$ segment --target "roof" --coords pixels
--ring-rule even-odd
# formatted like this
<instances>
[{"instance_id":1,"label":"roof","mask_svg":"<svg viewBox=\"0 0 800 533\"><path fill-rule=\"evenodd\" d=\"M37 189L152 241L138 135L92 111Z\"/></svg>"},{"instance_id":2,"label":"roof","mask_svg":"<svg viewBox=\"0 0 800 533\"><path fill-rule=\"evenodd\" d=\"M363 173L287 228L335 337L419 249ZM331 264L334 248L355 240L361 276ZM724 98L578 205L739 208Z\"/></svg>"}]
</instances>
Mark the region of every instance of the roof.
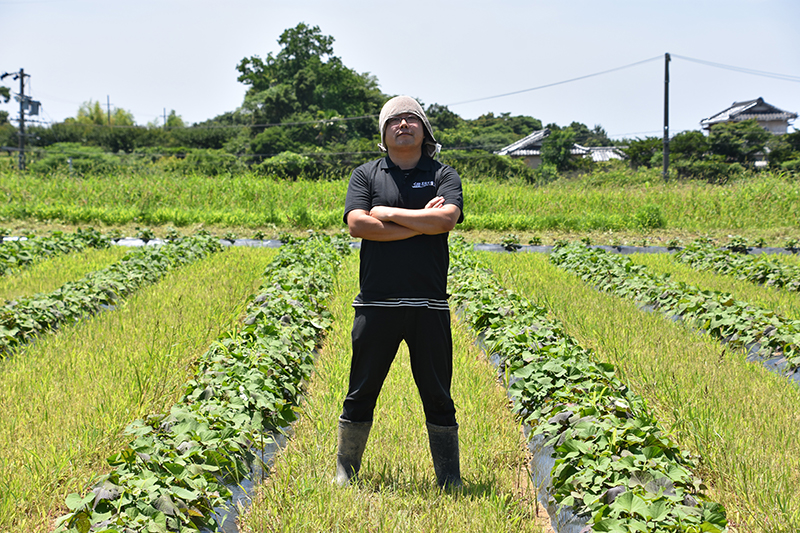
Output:
<instances>
[{"instance_id":1,"label":"roof","mask_svg":"<svg viewBox=\"0 0 800 533\"><path fill-rule=\"evenodd\" d=\"M616 147L587 147L586 149L591 156L594 162L603 162L613 160L619 160L626 159L627 155L623 151Z\"/></svg>"},{"instance_id":2,"label":"roof","mask_svg":"<svg viewBox=\"0 0 800 533\"><path fill-rule=\"evenodd\" d=\"M762 121L789 120L797 119L797 113L785 111L765 102L760 96L758 99L741 102L735 102L727 109L708 118L701 120L700 124L706 128L718 123L754 119Z\"/></svg>"},{"instance_id":3,"label":"roof","mask_svg":"<svg viewBox=\"0 0 800 533\"><path fill-rule=\"evenodd\" d=\"M493 153L499 155L505 155L519 157L540 156L542 143L552 132L547 128L535 131L529 135ZM627 157L622 151L615 147L585 147L574 143L571 151L571 155L576 156L591 156L594 162L608 161L614 159L623 159Z\"/></svg>"},{"instance_id":4,"label":"roof","mask_svg":"<svg viewBox=\"0 0 800 533\"><path fill-rule=\"evenodd\" d=\"M539 151L541 147L543 140L548 137L551 132L546 128L541 130L537 130L525 137L495 152L498 155L514 155L518 156L533 155L539 155Z\"/></svg>"}]
</instances>

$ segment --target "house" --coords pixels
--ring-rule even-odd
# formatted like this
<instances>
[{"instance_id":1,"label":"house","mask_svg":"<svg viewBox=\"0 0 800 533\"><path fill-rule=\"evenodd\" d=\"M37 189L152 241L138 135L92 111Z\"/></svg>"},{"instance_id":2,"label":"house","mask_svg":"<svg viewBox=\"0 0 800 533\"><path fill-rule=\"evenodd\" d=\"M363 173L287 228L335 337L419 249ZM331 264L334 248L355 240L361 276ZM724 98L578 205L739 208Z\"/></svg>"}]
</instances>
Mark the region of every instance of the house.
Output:
<instances>
[{"instance_id":1,"label":"house","mask_svg":"<svg viewBox=\"0 0 800 533\"><path fill-rule=\"evenodd\" d=\"M742 102L734 102L729 108L699 122L703 129L709 132L714 125L725 122L737 122L751 119L755 119L761 127L774 134L786 134L790 122L798 117L797 113L785 111L765 102L762 97L756 99Z\"/></svg>"},{"instance_id":2,"label":"house","mask_svg":"<svg viewBox=\"0 0 800 533\"><path fill-rule=\"evenodd\" d=\"M493 153L500 155L506 155L517 158L523 158L526 164L532 168L537 168L541 163L541 148L543 141L551 134L550 129L544 129L535 131L529 135ZM571 151L572 157L590 157L596 162L608 161L614 159L623 159L627 157L622 151L615 147L585 147L574 143Z\"/></svg>"}]
</instances>

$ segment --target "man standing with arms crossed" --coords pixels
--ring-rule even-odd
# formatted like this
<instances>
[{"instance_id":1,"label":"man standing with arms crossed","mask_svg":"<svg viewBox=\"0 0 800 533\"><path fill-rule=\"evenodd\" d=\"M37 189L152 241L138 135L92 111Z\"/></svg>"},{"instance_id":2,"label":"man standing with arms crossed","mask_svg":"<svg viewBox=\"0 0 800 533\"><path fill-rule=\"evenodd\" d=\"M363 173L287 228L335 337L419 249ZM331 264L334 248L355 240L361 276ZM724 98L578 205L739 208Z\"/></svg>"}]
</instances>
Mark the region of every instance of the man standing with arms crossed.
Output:
<instances>
[{"instance_id":1,"label":"man standing with arms crossed","mask_svg":"<svg viewBox=\"0 0 800 533\"><path fill-rule=\"evenodd\" d=\"M383 149L388 156L362 165L353 171L347 193L344 218L352 237L362 238L360 254L360 291L353 304L355 312L352 334L352 357L348 392L339 421L336 482L346 486L358 472L372 423L375 403L401 341L405 341L409 349L412 372L423 404L437 483L442 488L461 487L457 424L450 389L452 374L452 343L446 287L449 263L448 234L463 218L463 198L460 178L455 170L432 159L439 147L423 109L414 98L399 96L387 101L380 114L379 125Z\"/></svg>"}]
</instances>

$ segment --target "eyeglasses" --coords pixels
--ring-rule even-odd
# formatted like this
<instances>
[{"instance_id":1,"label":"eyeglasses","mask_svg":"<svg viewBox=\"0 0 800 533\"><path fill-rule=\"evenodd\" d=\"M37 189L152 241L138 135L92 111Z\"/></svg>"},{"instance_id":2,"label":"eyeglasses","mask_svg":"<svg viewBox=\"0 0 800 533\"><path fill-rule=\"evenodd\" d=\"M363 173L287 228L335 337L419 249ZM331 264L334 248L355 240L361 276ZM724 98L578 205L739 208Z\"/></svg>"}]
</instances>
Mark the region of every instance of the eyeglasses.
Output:
<instances>
[{"instance_id":1,"label":"eyeglasses","mask_svg":"<svg viewBox=\"0 0 800 533\"><path fill-rule=\"evenodd\" d=\"M397 116L387 119L386 124L390 127L398 127L404 119L408 125L418 125L421 123L421 119L415 115L410 115L406 116Z\"/></svg>"}]
</instances>

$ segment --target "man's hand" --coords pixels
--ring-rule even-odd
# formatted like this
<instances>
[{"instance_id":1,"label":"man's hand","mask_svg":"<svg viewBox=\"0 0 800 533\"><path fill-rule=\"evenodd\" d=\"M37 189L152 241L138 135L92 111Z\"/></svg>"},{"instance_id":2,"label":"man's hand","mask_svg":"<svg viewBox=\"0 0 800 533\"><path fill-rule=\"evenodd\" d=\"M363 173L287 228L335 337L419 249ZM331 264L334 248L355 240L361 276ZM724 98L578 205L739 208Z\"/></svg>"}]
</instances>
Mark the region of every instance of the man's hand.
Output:
<instances>
[{"instance_id":1,"label":"man's hand","mask_svg":"<svg viewBox=\"0 0 800 533\"><path fill-rule=\"evenodd\" d=\"M430 200L423 209L410 209L382 206L375 206L368 212L364 210L354 210L349 213L347 222L349 227L351 236L361 238L378 241L391 241L400 240L422 234L434 235L451 231L459 218L461 211L457 206L450 204L446 205L444 197L438 196Z\"/></svg>"},{"instance_id":2,"label":"man's hand","mask_svg":"<svg viewBox=\"0 0 800 533\"><path fill-rule=\"evenodd\" d=\"M393 208L385 206L375 206L370 210L369 215L383 221L391 221L392 217L397 214L399 208ZM443 196L436 196L427 203L424 209L436 209L443 208L445 200Z\"/></svg>"},{"instance_id":3,"label":"man's hand","mask_svg":"<svg viewBox=\"0 0 800 533\"><path fill-rule=\"evenodd\" d=\"M376 206L371 209L368 215L384 223L396 224L414 231L419 234L434 235L451 231L457 223L461 212L459 208L452 204L445 204L444 197L435 197L427 203L424 209L411 209L382 206Z\"/></svg>"},{"instance_id":4,"label":"man's hand","mask_svg":"<svg viewBox=\"0 0 800 533\"><path fill-rule=\"evenodd\" d=\"M364 210L353 210L348 214L347 221L351 237L366 239L376 241L392 241L403 240L420 234L421 233L395 223L381 220Z\"/></svg>"},{"instance_id":5,"label":"man's hand","mask_svg":"<svg viewBox=\"0 0 800 533\"><path fill-rule=\"evenodd\" d=\"M444 206L444 202L445 200L443 196L436 196L426 204L425 209L436 208L440 208Z\"/></svg>"}]
</instances>

